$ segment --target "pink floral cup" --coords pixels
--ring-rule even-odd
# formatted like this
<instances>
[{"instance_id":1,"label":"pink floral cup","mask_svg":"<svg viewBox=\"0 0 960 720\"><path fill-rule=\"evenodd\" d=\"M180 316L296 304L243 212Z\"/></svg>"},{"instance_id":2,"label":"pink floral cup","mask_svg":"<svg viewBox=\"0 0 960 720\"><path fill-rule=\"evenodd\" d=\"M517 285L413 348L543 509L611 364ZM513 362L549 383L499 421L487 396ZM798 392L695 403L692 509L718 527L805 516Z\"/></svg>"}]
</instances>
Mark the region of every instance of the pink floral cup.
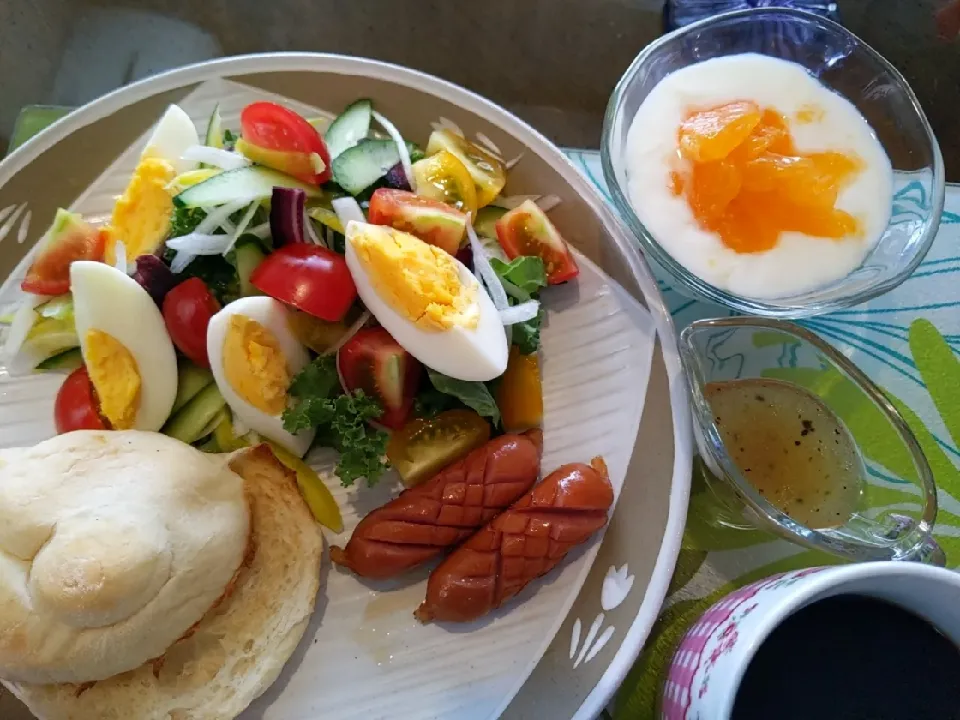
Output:
<instances>
[{"instance_id":1,"label":"pink floral cup","mask_svg":"<svg viewBox=\"0 0 960 720\"><path fill-rule=\"evenodd\" d=\"M842 594L868 595L891 602L924 617L960 645L960 574L935 567L912 563L874 562L846 566L811 568L776 575L746 586L726 596L710 607L684 635L673 657L661 697L661 720L729 720L739 685L750 662L763 642L778 625L795 612L819 600Z\"/></svg>"}]
</instances>

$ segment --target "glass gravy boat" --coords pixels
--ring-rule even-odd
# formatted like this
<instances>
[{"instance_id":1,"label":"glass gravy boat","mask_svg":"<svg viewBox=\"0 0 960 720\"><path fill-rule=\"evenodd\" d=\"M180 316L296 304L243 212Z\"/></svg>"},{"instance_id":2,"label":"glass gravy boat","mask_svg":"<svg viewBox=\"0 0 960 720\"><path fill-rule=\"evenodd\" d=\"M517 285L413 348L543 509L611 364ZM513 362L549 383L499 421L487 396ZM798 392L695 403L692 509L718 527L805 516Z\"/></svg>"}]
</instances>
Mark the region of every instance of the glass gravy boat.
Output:
<instances>
[{"instance_id":1,"label":"glass gravy boat","mask_svg":"<svg viewBox=\"0 0 960 720\"><path fill-rule=\"evenodd\" d=\"M695 436L706 473L706 483L721 509L713 521L731 528L767 530L790 541L853 561L886 560L913 560L939 565L946 563L943 551L930 536L937 514L937 495L932 471L911 429L880 389L844 356L807 329L790 322L753 317L734 317L694 321L680 335L680 353L691 396ZM726 449L705 392L707 383L761 378L789 381L818 398L844 424L856 445L862 489L856 509L843 524L821 529L809 528L773 505L745 478ZM909 460L910 467L898 474L871 459L865 449L866 440L876 443L879 436L885 444L899 442L898 455ZM901 501L891 503L891 489Z\"/></svg>"}]
</instances>

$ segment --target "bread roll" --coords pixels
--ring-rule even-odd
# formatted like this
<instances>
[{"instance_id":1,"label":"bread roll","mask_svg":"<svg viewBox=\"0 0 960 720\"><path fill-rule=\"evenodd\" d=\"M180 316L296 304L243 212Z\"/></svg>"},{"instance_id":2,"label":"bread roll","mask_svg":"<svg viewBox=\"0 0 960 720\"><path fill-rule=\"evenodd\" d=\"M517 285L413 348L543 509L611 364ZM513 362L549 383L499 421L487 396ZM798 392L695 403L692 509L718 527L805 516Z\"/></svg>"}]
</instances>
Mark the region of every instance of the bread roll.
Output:
<instances>
[{"instance_id":1,"label":"bread roll","mask_svg":"<svg viewBox=\"0 0 960 720\"><path fill-rule=\"evenodd\" d=\"M176 440L156 433L80 431L56 437L31 448L0 450L0 679L33 683L97 681L136 668L161 655L203 617L222 595L239 567L249 544L250 520L242 479L228 468L222 457L208 456Z\"/></svg>"},{"instance_id":2,"label":"bread roll","mask_svg":"<svg viewBox=\"0 0 960 720\"><path fill-rule=\"evenodd\" d=\"M323 536L297 488L295 476L275 459L267 445L239 453L230 464L244 479L252 507L254 550L250 563L241 568L231 593L199 623L190 637L175 644L164 657L157 675L152 664L97 683L86 690L75 685L34 685L4 683L41 720L231 720L274 682L299 642L312 614L319 586Z\"/></svg>"}]
</instances>

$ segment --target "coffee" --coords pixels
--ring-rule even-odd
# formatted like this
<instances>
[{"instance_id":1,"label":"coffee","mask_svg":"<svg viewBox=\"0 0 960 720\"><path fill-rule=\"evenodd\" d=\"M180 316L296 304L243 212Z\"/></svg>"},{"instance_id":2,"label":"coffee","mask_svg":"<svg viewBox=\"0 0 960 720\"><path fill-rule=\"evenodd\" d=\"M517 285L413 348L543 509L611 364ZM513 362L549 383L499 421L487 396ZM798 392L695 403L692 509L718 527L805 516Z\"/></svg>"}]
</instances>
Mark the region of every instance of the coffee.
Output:
<instances>
[{"instance_id":1,"label":"coffee","mask_svg":"<svg viewBox=\"0 0 960 720\"><path fill-rule=\"evenodd\" d=\"M885 601L862 595L839 595L810 604L789 617L766 638L750 663L739 686L730 720L960 720L960 648L922 617Z\"/></svg>"},{"instance_id":2,"label":"coffee","mask_svg":"<svg viewBox=\"0 0 960 720\"><path fill-rule=\"evenodd\" d=\"M855 441L840 419L816 396L795 384L771 379L745 379L706 384L705 395L713 412L715 422L728 453L743 475L770 503L801 524L814 529L822 529L843 525L858 508L863 490L862 466Z\"/></svg>"}]
</instances>

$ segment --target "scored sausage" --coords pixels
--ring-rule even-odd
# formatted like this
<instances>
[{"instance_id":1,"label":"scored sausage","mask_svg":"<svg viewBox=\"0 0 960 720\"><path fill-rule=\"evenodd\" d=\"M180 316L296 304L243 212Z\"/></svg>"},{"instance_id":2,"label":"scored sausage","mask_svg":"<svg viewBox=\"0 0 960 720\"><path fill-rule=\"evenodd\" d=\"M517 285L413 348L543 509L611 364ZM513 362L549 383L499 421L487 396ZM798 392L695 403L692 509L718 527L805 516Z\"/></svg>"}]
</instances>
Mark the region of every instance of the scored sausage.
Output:
<instances>
[{"instance_id":1,"label":"scored sausage","mask_svg":"<svg viewBox=\"0 0 960 720\"><path fill-rule=\"evenodd\" d=\"M606 524L608 511L615 498L604 461L597 456L589 465L578 463L561 466L505 511L472 536L433 571L428 580L426 598L414 615L422 622L437 621L468 622L479 618L498 607L521 591L528 583L556 567L572 548L583 542Z\"/></svg>"},{"instance_id":2,"label":"scored sausage","mask_svg":"<svg viewBox=\"0 0 960 720\"><path fill-rule=\"evenodd\" d=\"M446 549L461 542L530 489L539 475L539 459L542 448L542 433L537 429L520 435L509 434L494 438L420 485L405 491L392 501L368 514L357 526L345 548L331 547L331 560L365 578L383 579L393 577L439 555Z\"/></svg>"}]
</instances>

